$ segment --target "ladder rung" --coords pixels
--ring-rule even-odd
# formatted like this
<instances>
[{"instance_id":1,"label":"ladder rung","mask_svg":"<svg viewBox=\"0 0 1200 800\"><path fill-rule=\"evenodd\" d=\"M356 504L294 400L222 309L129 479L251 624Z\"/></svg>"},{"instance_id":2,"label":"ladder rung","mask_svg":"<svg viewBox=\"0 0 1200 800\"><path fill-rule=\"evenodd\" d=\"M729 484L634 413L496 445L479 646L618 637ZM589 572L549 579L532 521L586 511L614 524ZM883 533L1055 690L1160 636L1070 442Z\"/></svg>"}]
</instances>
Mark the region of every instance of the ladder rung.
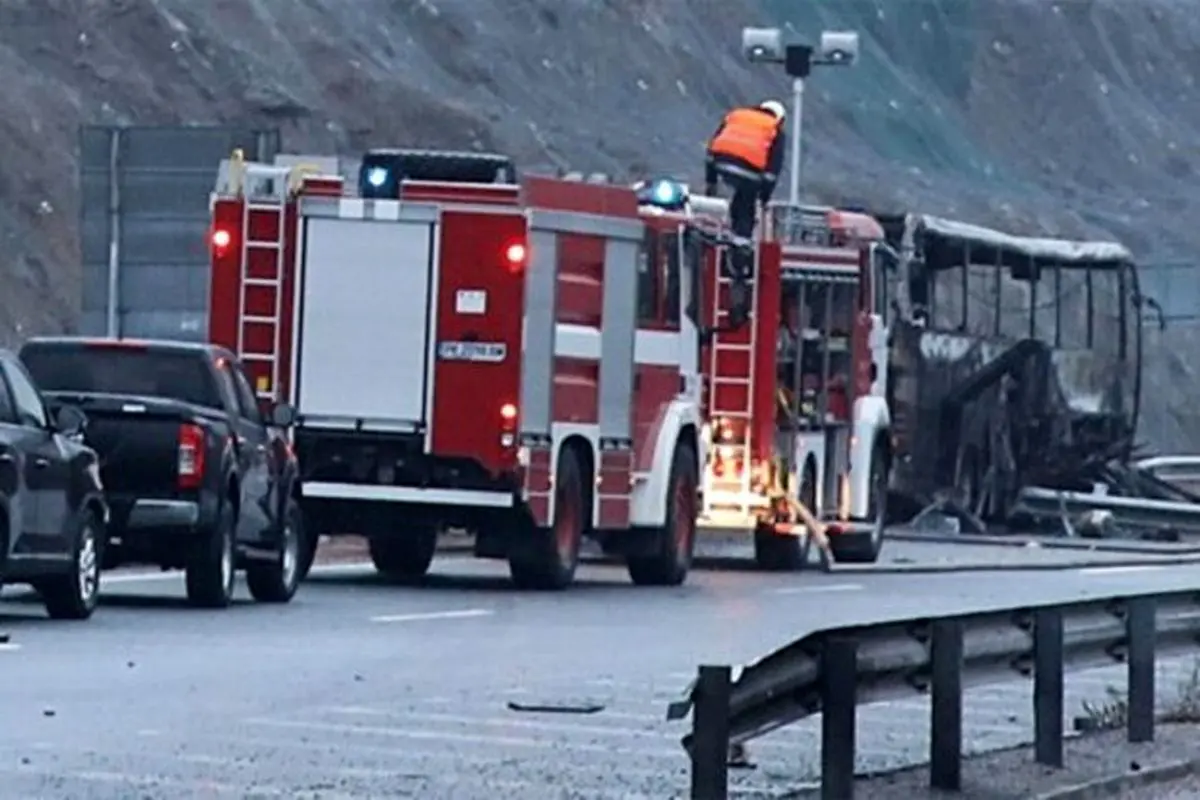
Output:
<instances>
[{"instance_id":1,"label":"ladder rung","mask_svg":"<svg viewBox=\"0 0 1200 800\"><path fill-rule=\"evenodd\" d=\"M243 324L265 324L276 325L276 318L272 317L253 315L245 315L242 319Z\"/></svg>"},{"instance_id":2,"label":"ladder rung","mask_svg":"<svg viewBox=\"0 0 1200 800\"><path fill-rule=\"evenodd\" d=\"M752 416L750 412L746 411L723 411L715 409L710 412L714 416L737 418L749 418Z\"/></svg>"},{"instance_id":3,"label":"ladder rung","mask_svg":"<svg viewBox=\"0 0 1200 800\"><path fill-rule=\"evenodd\" d=\"M272 354L260 353L243 353L240 357L241 359L246 361L269 362L274 362L276 357Z\"/></svg>"},{"instance_id":4,"label":"ladder rung","mask_svg":"<svg viewBox=\"0 0 1200 800\"><path fill-rule=\"evenodd\" d=\"M243 284L247 286L253 286L278 287L280 284L280 280L273 278L258 278L248 277L243 280Z\"/></svg>"},{"instance_id":5,"label":"ladder rung","mask_svg":"<svg viewBox=\"0 0 1200 800\"><path fill-rule=\"evenodd\" d=\"M754 349L752 345L744 344L725 344L718 341L714 346L714 350L721 352L749 352Z\"/></svg>"},{"instance_id":6,"label":"ladder rung","mask_svg":"<svg viewBox=\"0 0 1200 800\"><path fill-rule=\"evenodd\" d=\"M286 204L281 202L275 203L247 202L245 206L247 210L258 210L267 211L269 210L283 212L286 208Z\"/></svg>"},{"instance_id":7,"label":"ladder rung","mask_svg":"<svg viewBox=\"0 0 1200 800\"><path fill-rule=\"evenodd\" d=\"M715 385L721 384L730 385L750 385L751 381L748 377L744 378L737 378L715 377L711 379L711 383Z\"/></svg>"},{"instance_id":8,"label":"ladder rung","mask_svg":"<svg viewBox=\"0 0 1200 800\"><path fill-rule=\"evenodd\" d=\"M260 241L245 241L246 249L257 248L255 249L276 250L280 249L281 245L280 241L268 241L264 240Z\"/></svg>"}]
</instances>

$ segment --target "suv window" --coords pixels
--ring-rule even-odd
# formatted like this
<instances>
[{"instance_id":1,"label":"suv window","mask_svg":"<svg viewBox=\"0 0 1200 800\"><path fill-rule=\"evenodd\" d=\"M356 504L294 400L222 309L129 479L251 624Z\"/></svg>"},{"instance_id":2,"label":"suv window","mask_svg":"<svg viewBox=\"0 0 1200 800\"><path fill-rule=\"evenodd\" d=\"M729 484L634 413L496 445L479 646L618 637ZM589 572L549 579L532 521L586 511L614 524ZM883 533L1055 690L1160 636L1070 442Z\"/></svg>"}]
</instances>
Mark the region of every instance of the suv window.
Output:
<instances>
[{"instance_id":1,"label":"suv window","mask_svg":"<svg viewBox=\"0 0 1200 800\"><path fill-rule=\"evenodd\" d=\"M220 392L223 400L222 405L236 412L240 410L240 404L238 398L238 393L229 363L224 359L219 359L215 364Z\"/></svg>"},{"instance_id":2,"label":"suv window","mask_svg":"<svg viewBox=\"0 0 1200 800\"><path fill-rule=\"evenodd\" d=\"M262 420L257 398L246 376L241 368L231 362L228 366L233 376L235 387L241 408L242 416L259 424Z\"/></svg>"},{"instance_id":3,"label":"suv window","mask_svg":"<svg viewBox=\"0 0 1200 800\"><path fill-rule=\"evenodd\" d=\"M0 379L0 423L17 424L18 418L13 400L6 381Z\"/></svg>"},{"instance_id":4,"label":"suv window","mask_svg":"<svg viewBox=\"0 0 1200 800\"><path fill-rule=\"evenodd\" d=\"M48 424L47 414L39 392L34 386L24 368L16 361L10 358L4 358L3 365L5 376L15 407L17 418L20 424L40 428L46 428Z\"/></svg>"},{"instance_id":5,"label":"suv window","mask_svg":"<svg viewBox=\"0 0 1200 800\"><path fill-rule=\"evenodd\" d=\"M159 350L117 343L83 344L32 343L22 349L20 358L43 391L68 393L134 395L168 398L209 408L219 408L217 389L209 373L207 358L201 351Z\"/></svg>"}]
</instances>

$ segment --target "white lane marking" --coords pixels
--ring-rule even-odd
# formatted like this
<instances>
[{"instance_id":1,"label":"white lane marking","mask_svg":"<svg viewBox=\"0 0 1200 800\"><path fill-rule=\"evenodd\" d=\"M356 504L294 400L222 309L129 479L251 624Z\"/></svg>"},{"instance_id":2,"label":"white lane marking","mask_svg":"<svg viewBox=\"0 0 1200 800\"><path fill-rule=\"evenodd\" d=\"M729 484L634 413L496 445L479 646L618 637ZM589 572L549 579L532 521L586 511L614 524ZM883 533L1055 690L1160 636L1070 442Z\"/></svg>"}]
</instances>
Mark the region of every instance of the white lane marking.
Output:
<instances>
[{"instance_id":1,"label":"white lane marking","mask_svg":"<svg viewBox=\"0 0 1200 800\"><path fill-rule=\"evenodd\" d=\"M128 583L151 582L173 580L182 580L184 575L182 570L163 571L159 570L144 570L107 574L102 576L102 585ZM355 562L342 564L318 565L313 567L310 574L315 575L334 575L353 574L369 569L373 571L375 567L369 562Z\"/></svg>"},{"instance_id":2,"label":"white lane marking","mask_svg":"<svg viewBox=\"0 0 1200 800\"><path fill-rule=\"evenodd\" d=\"M1157 565L1116 565L1112 566L1094 567L1079 568L1078 573L1084 575L1103 575L1150 572L1163 570L1165 566Z\"/></svg>"},{"instance_id":3,"label":"white lane marking","mask_svg":"<svg viewBox=\"0 0 1200 800\"><path fill-rule=\"evenodd\" d=\"M475 609L468 609L386 615L379 615L370 617L370 621L378 623L398 623L431 620L473 618L494 615L494 611L490 609L473 608Z\"/></svg>"},{"instance_id":4,"label":"white lane marking","mask_svg":"<svg viewBox=\"0 0 1200 800\"><path fill-rule=\"evenodd\" d=\"M264 718L250 718L242 720L244 724L262 727L298 730L306 730L317 733L334 733L406 739L454 742L489 745L499 745L622 755L635 755L639 757L679 758L678 746L658 748L639 746L633 749L615 747L609 744L578 742L563 742L556 739L523 737L519 736L465 733L423 730L408 730L391 727ZM354 746L343 744L346 749L352 751Z\"/></svg>"},{"instance_id":5,"label":"white lane marking","mask_svg":"<svg viewBox=\"0 0 1200 800\"><path fill-rule=\"evenodd\" d=\"M782 594L786 595L799 594L811 594L839 592L861 591L864 587L859 584L830 584L828 585L796 586L779 588L770 590L772 594Z\"/></svg>"},{"instance_id":6,"label":"white lane marking","mask_svg":"<svg viewBox=\"0 0 1200 800\"><path fill-rule=\"evenodd\" d=\"M21 645L16 643L0 643L0 652L11 652L16 651L21 649Z\"/></svg>"},{"instance_id":7,"label":"white lane marking","mask_svg":"<svg viewBox=\"0 0 1200 800\"><path fill-rule=\"evenodd\" d=\"M423 731L436 724L461 726L478 730L480 727L524 730L534 733L539 732L584 735L590 737L614 737L618 739L637 739L664 742L676 742L679 734L660 716L651 719L641 718L632 721L627 714L619 716L602 711L588 717L598 722L608 719L619 723L642 722L634 728L628 725L608 725L550 721L546 719L529 719L509 717L485 717L414 711L389 711L373 709L335 707L323 709L327 713L348 717L361 716L379 720L390 719L400 722L416 723ZM795 741L778 738L774 740L759 740L756 747L794 749Z\"/></svg>"}]
</instances>

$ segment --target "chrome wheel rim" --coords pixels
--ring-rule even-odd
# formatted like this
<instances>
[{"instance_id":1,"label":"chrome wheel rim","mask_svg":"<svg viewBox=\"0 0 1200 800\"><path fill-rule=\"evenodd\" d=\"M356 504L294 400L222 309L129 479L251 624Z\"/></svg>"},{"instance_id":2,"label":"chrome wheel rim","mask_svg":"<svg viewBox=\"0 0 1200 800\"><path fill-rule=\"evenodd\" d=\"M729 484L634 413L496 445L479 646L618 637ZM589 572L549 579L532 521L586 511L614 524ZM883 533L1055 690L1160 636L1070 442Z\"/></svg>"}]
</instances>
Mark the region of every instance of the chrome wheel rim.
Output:
<instances>
[{"instance_id":1,"label":"chrome wheel rim","mask_svg":"<svg viewBox=\"0 0 1200 800\"><path fill-rule=\"evenodd\" d=\"M222 585L225 589L227 593L232 593L233 576L234 571L233 564L233 550L231 538L227 535L223 537L221 559L221 573Z\"/></svg>"},{"instance_id":2,"label":"chrome wheel rim","mask_svg":"<svg viewBox=\"0 0 1200 800\"><path fill-rule=\"evenodd\" d=\"M99 581L98 558L95 532L91 524L85 524L81 533L81 538L77 560L77 579L80 598L86 603L91 603L97 594Z\"/></svg>"},{"instance_id":3,"label":"chrome wheel rim","mask_svg":"<svg viewBox=\"0 0 1200 800\"><path fill-rule=\"evenodd\" d=\"M297 573L299 560L299 539L293 526L290 522L285 522L283 530L283 539L281 551L281 571L284 584L289 587L293 582Z\"/></svg>"}]
</instances>

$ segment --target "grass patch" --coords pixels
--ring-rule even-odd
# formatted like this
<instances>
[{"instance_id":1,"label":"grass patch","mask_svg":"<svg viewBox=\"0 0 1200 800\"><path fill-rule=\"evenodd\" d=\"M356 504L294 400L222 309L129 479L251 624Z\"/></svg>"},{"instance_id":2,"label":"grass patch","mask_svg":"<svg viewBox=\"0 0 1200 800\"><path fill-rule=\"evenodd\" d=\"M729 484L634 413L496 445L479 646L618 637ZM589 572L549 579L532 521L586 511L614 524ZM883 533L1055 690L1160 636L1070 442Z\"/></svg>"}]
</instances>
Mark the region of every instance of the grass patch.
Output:
<instances>
[{"instance_id":1,"label":"grass patch","mask_svg":"<svg viewBox=\"0 0 1200 800\"><path fill-rule=\"evenodd\" d=\"M1075 717L1075 730L1082 732L1096 732L1123 728L1128 722L1128 703L1126 689L1108 685L1105 690L1105 700L1082 702L1082 715ZM1174 694L1166 705L1156 716L1158 721L1166 723L1200 723L1200 658L1192 662L1191 671L1178 683Z\"/></svg>"}]
</instances>

